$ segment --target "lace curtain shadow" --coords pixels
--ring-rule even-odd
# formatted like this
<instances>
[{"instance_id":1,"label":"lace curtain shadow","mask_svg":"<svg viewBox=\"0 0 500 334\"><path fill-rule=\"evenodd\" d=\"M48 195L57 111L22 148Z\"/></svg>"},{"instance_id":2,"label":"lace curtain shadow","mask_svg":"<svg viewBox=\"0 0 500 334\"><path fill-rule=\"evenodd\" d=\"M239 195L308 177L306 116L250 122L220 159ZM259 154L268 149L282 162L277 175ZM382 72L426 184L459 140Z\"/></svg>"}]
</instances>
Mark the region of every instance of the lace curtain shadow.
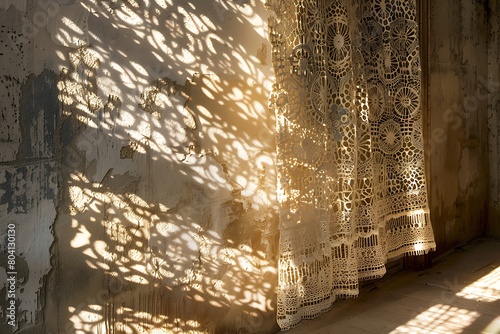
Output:
<instances>
[{"instance_id":1,"label":"lace curtain shadow","mask_svg":"<svg viewBox=\"0 0 500 334\"><path fill-rule=\"evenodd\" d=\"M280 207L280 248L277 322L283 330L297 325L301 319L312 318L329 309L336 298L358 295L358 281L384 276L386 262L405 255L418 255L436 249L429 214L425 179L420 98L420 74L418 28L414 1L388 0L269 0L266 4L270 14L269 25L275 81L269 103L276 112L278 192Z\"/></svg>"}]
</instances>

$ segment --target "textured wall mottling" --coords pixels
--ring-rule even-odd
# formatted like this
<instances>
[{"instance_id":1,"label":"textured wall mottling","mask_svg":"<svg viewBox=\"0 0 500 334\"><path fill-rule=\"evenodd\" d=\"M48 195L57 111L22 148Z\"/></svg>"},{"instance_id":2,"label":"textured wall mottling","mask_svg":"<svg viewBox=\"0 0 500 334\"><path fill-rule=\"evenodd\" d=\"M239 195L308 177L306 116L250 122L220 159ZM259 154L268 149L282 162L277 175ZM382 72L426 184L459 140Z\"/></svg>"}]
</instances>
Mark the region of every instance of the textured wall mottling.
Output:
<instances>
[{"instance_id":1,"label":"textured wall mottling","mask_svg":"<svg viewBox=\"0 0 500 334\"><path fill-rule=\"evenodd\" d=\"M16 303L16 321L30 327L42 321L44 279L51 269L50 258L50 248L54 239L51 229L56 217L57 193L58 182L56 156L56 127L59 121L59 106L56 74L50 69L35 73L33 69L35 58L33 38L25 38L27 31L23 24L34 11L21 1L12 6L0 5L4 7L0 12L0 142L0 229L2 236L0 262L0 286L1 314L0 333L12 333L13 327L6 324L6 310L8 298L6 292L7 272L15 271L17 280ZM9 258L7 232L8 226L14 226L16 242L15 257L15 268L8 268Z\"/></svg>"}]
</instances>

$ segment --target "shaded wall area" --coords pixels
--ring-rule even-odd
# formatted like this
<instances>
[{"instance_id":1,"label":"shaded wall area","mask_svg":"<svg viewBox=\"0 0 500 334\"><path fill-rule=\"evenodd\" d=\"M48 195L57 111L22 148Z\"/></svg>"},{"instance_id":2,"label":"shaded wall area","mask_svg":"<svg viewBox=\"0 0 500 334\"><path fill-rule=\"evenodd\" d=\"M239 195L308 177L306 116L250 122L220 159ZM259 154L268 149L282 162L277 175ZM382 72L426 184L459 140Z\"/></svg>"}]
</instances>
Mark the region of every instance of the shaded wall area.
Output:
<instances>
[{"instance_id":1,"label":"shaded wall area","mask_svg":"<svg viewBox=\"0 0 500 334\"><path fill-rule=\"evenodd\" d=\"M428 55L429 61L428 86L427 135L426 145L429 167L429 194L431 214L437 245L435 256L485 233L487 226L490 191L488 144L488 101L490 94L498 94L498 85L493 84L488 67L488 43L489 21L493 15L487 1L445 1L430 1L429 22L430 26Z\"/></svg>"},{"instance_id":2,"label":"shaded wall area","mask_svg":"<svg viewBox=\"0 0 500 334\"><path fill-rule=\"evenodd\" d=\"M499 19L500 11L500 4L496 1L488 1L488 20L489 24L488 39L488 57L487 61L488 67L488 79L490 83L490 88L488 92L488 108L489 152L490 170L489 168L490 184L489 217L488 233L500 239L500 23Z\"/></svg>"}]
</instances>

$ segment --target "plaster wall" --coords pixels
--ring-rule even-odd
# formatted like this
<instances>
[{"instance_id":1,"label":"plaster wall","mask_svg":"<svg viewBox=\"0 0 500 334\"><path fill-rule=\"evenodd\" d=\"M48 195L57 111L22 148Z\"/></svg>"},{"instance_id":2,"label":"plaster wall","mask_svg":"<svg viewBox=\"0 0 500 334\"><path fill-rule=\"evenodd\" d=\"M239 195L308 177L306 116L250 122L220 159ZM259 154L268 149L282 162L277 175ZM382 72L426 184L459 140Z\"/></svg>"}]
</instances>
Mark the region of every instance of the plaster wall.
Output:
<instances>
[{"instance_id":1,"label":"plaster wall","mask_svg":"<svg viewBox=\"0 0 500 334\"><path fill-rule=\"evenodd\" d=\"M17 230L18 301L16 327L19 333L127 333L131 332L174 333L273 332L276 328L273 296L276 283L277 227L275 193L273 116L266 105L273 78L267 34L267 14L261 1L132 1L62 1L41 0L17 5L1 2L2 44L0 175L0 208L2 231L14 223ZM0 282L6 282L7 267L4 259ZM13 328L1 321L0 332L10 332Z\"/></svg>"}]
</instances>

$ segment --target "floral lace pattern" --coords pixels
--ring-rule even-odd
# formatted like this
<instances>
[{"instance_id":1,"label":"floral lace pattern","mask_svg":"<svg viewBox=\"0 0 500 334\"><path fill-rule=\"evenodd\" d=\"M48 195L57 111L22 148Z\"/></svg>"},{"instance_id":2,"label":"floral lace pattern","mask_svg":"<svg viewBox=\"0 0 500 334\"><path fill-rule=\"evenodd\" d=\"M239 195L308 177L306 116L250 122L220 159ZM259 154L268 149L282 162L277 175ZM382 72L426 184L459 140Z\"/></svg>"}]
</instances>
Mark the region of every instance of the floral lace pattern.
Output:
<instances>
[{"instance_id":1,"label":"floral lace pattern","mask_svg":"<svg viewBox=\"0 0 500 334\"><path fill-rule=\"evenodd\" d=\"M268 0L270 39L276 79L269 103L276 113L277 144L278 194L280 205L280 248L277 322L282 329L293 328L301 319L311 318L329 309L336 298L358 295L358 281L384 276L386 261L406 255L423 254L436 248L429 216L425 179L420 100L420 71L415 1L391 0Z\"/></svg>"}]
</instances>

